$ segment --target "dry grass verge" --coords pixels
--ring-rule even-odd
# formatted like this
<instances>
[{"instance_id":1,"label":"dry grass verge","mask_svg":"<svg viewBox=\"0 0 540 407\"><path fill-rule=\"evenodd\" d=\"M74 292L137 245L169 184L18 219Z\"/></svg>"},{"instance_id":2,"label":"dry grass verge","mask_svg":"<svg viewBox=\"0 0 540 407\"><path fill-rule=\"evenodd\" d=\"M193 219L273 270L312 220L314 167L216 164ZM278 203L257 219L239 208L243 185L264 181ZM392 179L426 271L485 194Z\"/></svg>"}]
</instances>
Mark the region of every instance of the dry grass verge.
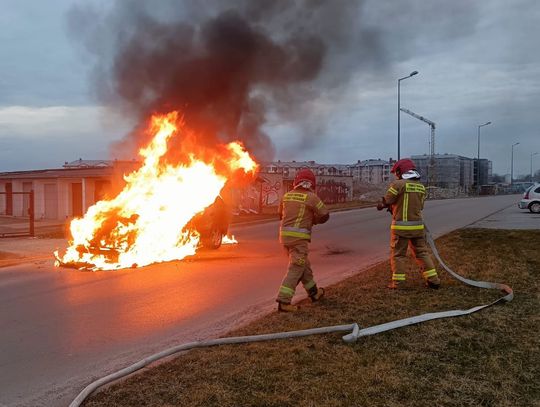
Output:
<instances>
[{"instance_id":1,"label":"dry grass verge","mask_svg":"<svg viewBox=\"0 0 540 407\"><path fill-rule=\"evenodd\" d=\"M442 256L455 271L472 278L507 283L515 289L515 299L511 303L494 307L471 316L429 322L361 339L355 345L345 345L338 334L245 345L226 346L193 351L127 379L93 396L84 406L296 406L538 406L540 402L539 276L540 258L538 251L540 231L508 231L464 229L437 240ZM438 291L426 290L416 272L409 272L408 289L396 292L385 289L389 273L387 264L383 264L327 289L328 296L322 303L314 305L304 302L298 314L272 314L230 335L247 335L357 322L364 327L427 312L468 308L497 298L500 293L464 286L442 274L444 288Z\"/></svg>"}]
</instances>

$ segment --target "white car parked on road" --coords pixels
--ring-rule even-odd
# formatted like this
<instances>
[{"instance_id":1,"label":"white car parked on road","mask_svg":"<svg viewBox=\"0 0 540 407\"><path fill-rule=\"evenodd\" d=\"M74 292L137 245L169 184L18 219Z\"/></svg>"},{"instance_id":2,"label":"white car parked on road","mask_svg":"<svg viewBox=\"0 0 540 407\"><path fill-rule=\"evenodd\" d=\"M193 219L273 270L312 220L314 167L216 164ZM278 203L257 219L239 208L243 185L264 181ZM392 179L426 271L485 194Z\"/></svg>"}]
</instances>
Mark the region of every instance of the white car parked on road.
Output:
<instances>
[{"instance_id":1,"label":"white car parked on road","mask_svg":"<svg viewBox=\"0 0 540 407\"><path fill-rule=\"evenodd\" d=\"M523 199L518 203L519 209L529 209L533 213L540 213L540 183L536 183L531 186L525 191L523 195Z\"/></svg>"}]
</instances>

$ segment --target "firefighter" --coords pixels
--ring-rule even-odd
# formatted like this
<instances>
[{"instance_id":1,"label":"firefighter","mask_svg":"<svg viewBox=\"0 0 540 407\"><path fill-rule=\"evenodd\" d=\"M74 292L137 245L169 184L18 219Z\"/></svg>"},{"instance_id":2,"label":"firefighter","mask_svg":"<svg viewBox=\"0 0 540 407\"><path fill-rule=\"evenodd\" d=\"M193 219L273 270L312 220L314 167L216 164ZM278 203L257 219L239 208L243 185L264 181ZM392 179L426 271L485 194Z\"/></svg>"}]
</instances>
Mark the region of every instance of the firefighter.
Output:
<instances>
[{"instance_id":1,"label":"firefighter","mask_svg":"<svg viewBox=\"0 0 540 407\"><path fill-rule=\"evenodd\" d=\"M394 289L399 288L406 280L407 260L406 256L408 246L421 269L428 288L438 289L441 284L436 270L427 248L422 213L426 191L424 185L419 182L420 176L413 161L407 158L396 161L391 171L397 178L389 187L386 194L377 205L378 211L387 208L392 212L391 239L391 261L392 279L388 287Z\"/></svg>"},{"instance_id":2,"label":"firefighter","mask_svg":"<svg viewBox=\"0 0 540 407\"><path fill-rule=\"evenodd\" d=\"M324 294L324 289L316 286L308 256L308 244L311 240L311 230L313 225L325 223L329 218L329 212L320 198L315 194L316 178L312 171L308 169L301 169L297 174L293 183L293 190L284 194L279 207L279 213L281 221L280 230L280 240L287 252L289 257L288 271L280 287L276 301L278 302L278 311L293 312L298 310L297 306L290 304L295 293L296 286L301 282L308 295L313 302L320 300Z\"/></svg>"}]
</instances>

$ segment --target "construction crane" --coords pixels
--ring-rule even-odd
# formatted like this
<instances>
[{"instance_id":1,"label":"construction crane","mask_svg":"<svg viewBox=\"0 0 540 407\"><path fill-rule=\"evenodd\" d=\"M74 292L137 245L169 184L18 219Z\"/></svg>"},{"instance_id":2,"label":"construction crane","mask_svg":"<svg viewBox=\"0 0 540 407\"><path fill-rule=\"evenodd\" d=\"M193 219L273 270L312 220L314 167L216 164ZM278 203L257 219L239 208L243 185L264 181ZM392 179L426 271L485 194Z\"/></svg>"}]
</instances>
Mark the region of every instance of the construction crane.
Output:
<instances>
[{"instance_id":1,"label":"construction crane","mask_svg":"<svg viewBox=\"0 0 540 407\"><path fill-rule=\"evenodd\" d=\"M432 121L409 110L404 108L400 108L400 110L426 123L430 126L431 130L430 147L430 154L432 159L435 153L435 132L436 124Z\"/></svg>"},{"instance_id":2,"label":"construction crane","mask_svg":"<svg viewBox=\"0 0 540 407\"><path fill-rule=\"evenodd\" d=\"M426 123L430 126L431 130L430 139L430 163L428 173L429 171L428 180L428 184L432 186L435 184L435 162L434 158L435 152L435 130L436 126L434 122L405 108L400 108L401 111L410 115L415 118L420 120Z\"/></svg>"}]
</instances>

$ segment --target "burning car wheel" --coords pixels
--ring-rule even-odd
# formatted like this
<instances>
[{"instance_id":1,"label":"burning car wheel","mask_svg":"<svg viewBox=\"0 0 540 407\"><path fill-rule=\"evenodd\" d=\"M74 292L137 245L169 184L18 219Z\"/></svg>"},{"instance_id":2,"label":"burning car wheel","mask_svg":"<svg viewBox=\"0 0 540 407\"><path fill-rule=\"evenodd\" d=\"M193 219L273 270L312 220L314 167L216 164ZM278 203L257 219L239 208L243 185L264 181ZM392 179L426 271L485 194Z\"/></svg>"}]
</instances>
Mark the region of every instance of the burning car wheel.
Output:
<instances>
[{"instance_id":1,"label":"burning car wheel","mask_svg":"<svg viewBox=\"0 0 540 407\"><path fill-rule=\"evenodd\" d=\"M212 249L214 250L219 248L221 246L223 237L223 233L216 227L214 227L206 238L203 239L203 246L207 248Z\"/></svg>"},{"instance_id":2,"label":"burning car wheel","mask_svg":"<svg viewBox=\"0 0 540 407\"><path fill-rule=\"evenodd\" d=\"M207 208L204 212L196 217L193 222L194 228L200 233L202 246L208 249L218 249L222 244L223 235L226 235L229 227L230 219L230 210L220 196L218 196L213 204Z\"/></svg>"},{"instance_id":3,"label":"burning car wheel","mask_svg":"<svg viewBox=\"0 0 540 407\"><path fill-rule=\"evenodd\" d=\"M530 204L529 207L530 212L535 213L540 213L540 203L538 202L534 202Z\"/></svg>"}]
</instances>

